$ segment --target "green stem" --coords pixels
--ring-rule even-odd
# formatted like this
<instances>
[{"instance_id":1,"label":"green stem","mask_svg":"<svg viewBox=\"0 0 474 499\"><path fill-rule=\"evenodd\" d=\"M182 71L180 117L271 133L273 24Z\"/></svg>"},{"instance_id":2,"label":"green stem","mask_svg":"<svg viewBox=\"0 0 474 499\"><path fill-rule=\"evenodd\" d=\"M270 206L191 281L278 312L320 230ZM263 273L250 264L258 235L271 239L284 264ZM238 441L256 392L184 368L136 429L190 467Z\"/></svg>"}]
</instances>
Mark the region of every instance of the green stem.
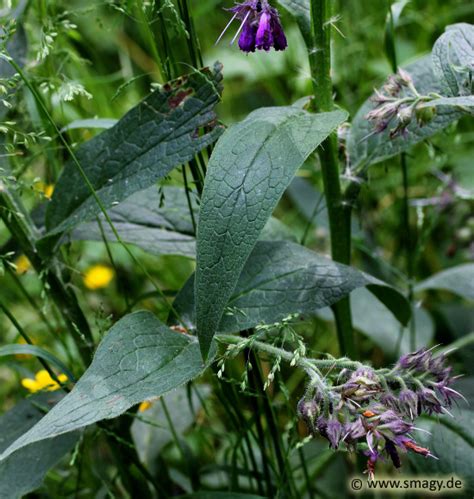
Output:
<instances>
[{"instance_id":1,"label":"green stem","mask_svg":"<svg viewBox=\"0 0 474 499\"><path fill-rule=\"evenodd\" d=\"M5 314L15 327L26 343L30 345L34 345L33 341L30 338L13 315L4 305L0 300L0 308ZM48 373L51 377L61 388L65 389L63 385L49 365L45 360L39 357L36 357L39 362L42 366Z\"/></svg>"},{"instance_id":2,"label":"green stem","mask_svg":"<svg viewBox=\"0 0 474 499\"><path fill-rule=\"evenodd\" d=\"M444 353L446 355L460 349L470 345L474 343L474 332L465 335L451 343L445 347L441 349L436 352L436 357Z\"/></svg>"},{"instance_id":3,"label":"green stem","mask_svg":"<svg viewBox=\"0 0 474 499\"><path fill-rule=\"evenodd\" d=\"M261 456L263 471L266 483L267 489L267 493L268 497L274 497L274 488L270 473L270 469L268 465L269 461L266 448L267 448L264 429L260 417L261 411L258 397L250 395L250 401L255 417L258 440ZM253 374L252 374L249 381L251 382L254 378Z\"/></svg>"},{"instance_id":4,"label":"green stem","mask_svg":"<svg viewBox=\"0 0 474 499\"><path fill-rule=\"evenodd\" d=\"M246 342L246 339L239 336L223 334L216 335L216 340L228 344L233 344L237 345L245 343L244 347L253 348L259 351L266 353L274 357L278 357L287 362L303 369L313 378L319 375L316 370L321 369L328 369L332 368L341 369L345 368L352 369L358 369L364 365L359 362L350 360L345 358L339 359L313 359L302 357L295 359L294 353L258 340L251 339L251 342Z\"/></svg>"},{"instance_id":5,"label":"green stem","mask_svg":"<svg viewBox=\"0 0 474 499\"><path fill-rule=\"evenodd\" d=\"M160 402L163 410L171 433L174 441L180 453L183 460L183 463L187 468L191 480L192 490L199 489L198 476L195 472L192 467L193 463L189 460L182 443L177 433L170 414L166 403L163 397L160 397Z\"/></svg>"},{"instance_id":6,"label":"green stem","mask_svg":"<svg viewBox=\"0 0 474 499\"><path fill-rule=\"evenodd\" d=\"M154 59L156 64L159 69L159 78L162 81L167 81L170 79L168 70L163 62L157 49L155 38L150 23L144 10L143 2L139 2L136 6L136 10L138 15L138 19L144 31L144 36L149 49Z\"/></svg>"},{"instance_id":7,"label":"green stem","mask_svg":"<svg viewBox=\"0 0 474 499\"><path fill-rule=\"evenodd\" d=\"M344 203L342 194L337 153L337 144L335 136L330 136L319 149L324 187L328 212L330 231L332 257L335 261L350 265L351 253L351 206ZM311 18L314 46L309 55L310 66L314 93L313 110L319 112L328 112L334 108L331 74L331 28L329 23L331 16L331 0L311 0ZM341 353L352 358L356 357L349 298L345 298L331 307L334 313L340 349Z\"/></svg>"},{"instance_id":8,"label":"green stem","mask_svg":"<svg viewBox=\"0 0 474 499\"><path fill-rule=\"evenodd\" d=\"M194 211L190 194L192 191L189 186L186 171L186 165L182 165L182 173L184 182L186 198L187 198L188 209L190 214L190 217L192 222L193 230L193 234L196 235L197 233L197 226L195 218Z\"/></svg>"},{"instance_id":9,"label":"green stem","mask_svg":"<svg viewBox=\"0 0 474 499\"><path fill-rule=\"evenodd\" d=\"M33 225L29 223L26 211L23 207L6 188L0 181L0 216L24 253L27 257L38 274L46 282L48 291L60 312L76 344L85 365L89 365L93 347L93 337L88 323L77 301L75 294L63 284L60 274L53 261L47 266L39 256L36 247L37 238Z\"/></svg>"},{"instance_id":10,"label":"green stem","mask_svg":"<svg viewBox=\"0 0 474 499\"><path fill-rule=\"evenodd\" d=\"M280 488L285 489L286 487L290 497L296 489L293 478L293 475L289 464L284 452L283 442L281 436L281 432L279 431L274 411L269 399L268 395L265 391L259 358L251 351L250 359L254 367L251 372L254 378L254 384L262 399L263 406L265 417L272 440L274 452L277 462L279 472Z\"/></svg>"},{"instance_id":11,"label":"green stem","mask_svg":"<svg viewBox=\"0 0 474 499\"><path fill-rule=\"evenodd\" d=\"M25 298L31 306L45 324L48 330L52 336L56 338L56 332L54 327L42 310L40 305L36 303L35 299L32 297L16 274L14 270L7 266L6 269L15 284L19 289L21 293Z\"/></svg>"},{"instance_id":12,"label":"green stem","mask_svg":"<svg viewBox=\"0 0 474 499\"><path fill-rule=\"evenodd\" d=\"M222 380L218 380L216 394L222 407L229 417L229 420L234 428L234 431L238 434L242 434L254 473L257 478L258 493L263 496L264 492L262 481L258 479L260 473L252 444L249 437L247 427L247 422L239 408L239 402L233 386L229 387ZM213 367L214 373L216 373L216 368ZM263 468L265 465L265 461L263 461Z\"/></svg>"},{"instance_id":13,"label":"green stem","mask_svg":"<svg viewBox=\"0 0 474 499\"><path fill-rule=\"evenodd\" d=\"M195 68L203 66L203 61L200 47L199 40L196 33L193 20L189 10L188 0L180 0L179 2L180 14L186 26L187 31L189 35L188 39L187 39L189 55L193 65Z\"/></svg>"},{"instance_id":14,"label":"green stem","mask_svg":"<svg viewBox=\"0 0 474 499\"><path fill-rule=\"evenodd\" d=\"M400 156L400 165L402 173L403 191L403 210L402 225L401 229L404 236L403 240L406 257L406 266L408 278L408 299L413 312L414 294L413 286L414 270L414 261L412 253L413 249L412 238L409 215L409 187L407 158L406 153L402 152ZM398 70L398 61L397 50L395 42L395 27L392 8L390 0L387 1L388 14L387 12L386 42L387 56L395 74ZM413 315L409 325L410 331L410 350L416 351L416 328L415 319Z\"/></svg>"}]
</instances>

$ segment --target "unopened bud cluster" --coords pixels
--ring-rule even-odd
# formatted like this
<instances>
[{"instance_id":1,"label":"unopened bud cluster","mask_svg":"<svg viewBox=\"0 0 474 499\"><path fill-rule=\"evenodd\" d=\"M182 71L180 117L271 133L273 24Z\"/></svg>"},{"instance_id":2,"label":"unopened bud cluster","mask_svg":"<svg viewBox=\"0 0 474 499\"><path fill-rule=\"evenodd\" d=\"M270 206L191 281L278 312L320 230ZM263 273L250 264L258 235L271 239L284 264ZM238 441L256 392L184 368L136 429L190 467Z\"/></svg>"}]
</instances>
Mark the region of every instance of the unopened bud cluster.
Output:
<instances>
[{"instance_id":1,"label":"unopened bud cluster","mask_svg":"<svg viewBox=\"0 0 474 499\"><path fill-rule=\"evenodd\" d=\"M343 369L338 375L328 376L316 386L310 385L305 395L298 404L298 413L306 423L312 434L319 434L328 440L330 447L336 449L343 444L351 451L362 450L367 457L367 469L369 476L373 479L376 461L389 458L397 469L401 466L399 453L413 452L426 457L434 457L427 448L420 446L413 437L415 419L422 414L440 414L448 411L454 401L462 396L450 386L454 380L451 367L446 366L445 355L434 356L432 350L422 349L414 353L402 356L392 370L385 369L376 371L370 367L364 366L354 370Z\"/></svg>"},{"instance_id":2,"label":"unopened bud cluster","mask_svg":"<svg viewBox=\"0 0 474 499\"><path fill-rule=\"evenodd\" d=\"M380 91L376 90L375 95L371 100L377 105L364 117L374 125L374 133L380 133L386 130L390 125L390 139L407 133L407 128L414 119L420 127L429 123L436 115L436 107L427 105L429 101L441 97L436 94L432 94L425 96L419 94L414 85L412 78L408 72L400 68L396 74L390 76Z\"/></svg>"}]
</instances>

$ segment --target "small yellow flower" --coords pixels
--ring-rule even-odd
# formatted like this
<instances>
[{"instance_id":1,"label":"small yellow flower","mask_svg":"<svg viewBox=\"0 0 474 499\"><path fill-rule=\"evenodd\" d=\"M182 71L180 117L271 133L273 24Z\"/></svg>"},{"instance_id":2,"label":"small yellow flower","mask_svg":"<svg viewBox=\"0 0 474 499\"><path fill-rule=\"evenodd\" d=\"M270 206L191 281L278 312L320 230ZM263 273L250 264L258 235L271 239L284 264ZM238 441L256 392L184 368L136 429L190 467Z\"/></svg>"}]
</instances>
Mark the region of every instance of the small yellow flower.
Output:
<instances>
[{"instance_id":1,"label":"small yellow flower","mask_svg":"<svg viewBox=\"0 0 474 499\"><path fill-rule=\"evenodd\" d=\"M141 402L138 408L138 412L144 412L148 410L158 401L160 397L154 397Z\"/></svg>"},{"instance_id":2,"label":"small yellow flower","mask_svg":"<svg viewBox=\"0 0 474 499\"><path fill-rule=\"evenodd\" d=\"M36 373L35 379L26 378L21 381L22 386L28 390L33 393L43 390L54 391L60 388L60 385L54 380L46 370L41 370ZM61 383L65 383L68 379L65 374L59 374L57 377Z\"/></svg>"},{"instance_id":3,"label":"small yellow flower","mask_svg":"<svg viewBox=\"0 0 474 499\"><path fill-rule=\"evenodd\" d=\"M34 188L35 192L42 194L45 198L50 199L51 199L52 196L55 188L54 184L47 184L42 181L39 181L34 184Z\"/></svg>"},{"instance_id":4,"label":"small yellow flower","mask_svg":"<svg viewBox=\"0 0 474 499\"><path fill-rule=\"evenodd\" d=\"M151 408L153 404L153 402L146 400L141 403L140 404L138 408L138 412L144 412Z\"/></svg>"},{"instance_id":5,"label":"small yellow flower","mask_svg":"<svg viewBox=\"0 0 474 499\"><path fill-rule=\"evenodd\" d=\"M86 287L92 290L94 290L107 287L113 278L114 276L114 271L110 267L103 265L99 264L91 267L86 270L83 281Z\"/></svg>"},{"instance_id":6,"label":"small yellow flower","mask_svg":"<svg viewBox=\"0 0 474 499\"><path fill-rule=\"evenodd\" d=\"M31 267L31 263L28 258L24 255L20 255L15 261L14 263L16 268L16 273L19 275L25 274Z\"/></svg>"},{"instance_id":7,"label":"small yellow flower","mask_svg":"<svg viewBox=\"0 0 474 499\"><path fill-rule=\"evenodd\" d=\"M46 184L43 189L43 192L45 196L47 199L51 199L52 196L55 188L54 184Z\"/></svg>"}]
</instances>

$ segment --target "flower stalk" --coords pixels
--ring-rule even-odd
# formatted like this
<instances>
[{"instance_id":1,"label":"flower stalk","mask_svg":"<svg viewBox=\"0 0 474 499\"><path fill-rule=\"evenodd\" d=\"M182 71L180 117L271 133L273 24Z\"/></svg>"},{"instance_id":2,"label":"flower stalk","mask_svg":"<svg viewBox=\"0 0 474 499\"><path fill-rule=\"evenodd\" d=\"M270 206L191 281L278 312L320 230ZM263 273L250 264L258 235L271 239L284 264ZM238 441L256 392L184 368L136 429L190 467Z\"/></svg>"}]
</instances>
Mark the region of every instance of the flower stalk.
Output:
<instances>
[{"instance_id":1,"label":"flower stalk","mask_svg":"<svg viewBox=\"0 0 474 499\"><path fill-rule=\"evenodd\" d=\"M343 445L350 451L361 453L366 456L368 476L373 479L377 461L389 458L396 469L401 467L400 453L412 452L428 458L436 458L428 449L419 445L414 436L416 419L422 415L448 414L452 405L465 398L451 386L458 377L452 375L452 368L447 365L447 354L423 348L412 353L401 356L392 369L374 369L370 366L344 358L340 359L312 359L300 356L298 350L291 352L255 339L255 337L243 338L230 335L218 335L218 340L228 345L222 361L234 357L247 349L253 349L290 363L294 367L304 369L310 378L304 395L298 404L298 414L305 422L312 435L320 435L327 439L331 448L335 449ZM324 377L320 369L327 369Z\"/></svg>"}]
</instances>

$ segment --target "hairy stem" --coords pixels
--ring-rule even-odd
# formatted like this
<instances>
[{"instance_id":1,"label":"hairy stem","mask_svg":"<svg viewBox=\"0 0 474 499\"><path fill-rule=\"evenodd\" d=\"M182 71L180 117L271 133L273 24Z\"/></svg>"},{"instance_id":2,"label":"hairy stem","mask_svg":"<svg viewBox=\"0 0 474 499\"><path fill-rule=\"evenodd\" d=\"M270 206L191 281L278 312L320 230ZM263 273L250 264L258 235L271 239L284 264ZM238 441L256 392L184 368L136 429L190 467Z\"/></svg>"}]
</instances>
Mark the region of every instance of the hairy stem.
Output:
<instances>
[{"instance_id":1,"label":"hairy stem","mask_svg":"<svg viewBox=\"0 0 474 499\"><path fill-rule=\"evenodd\" d=\"M351 208L343 202L337 154L337 142L335 136L330 136L322 145L319 151L325 193L329 219L332 257L335 261L350 265L351 249ZM314 46L309 55L311 73L314 93L313 110L319 112L328 112L334 108L331 74L331 28L329 23L331 15L330 0L311 0L311 18ZM332 306L335 318L341 355L347 355L354 358L356 354L353 335L350 303L349 298L345 298Z\"/></svg>"}]
</instances>

